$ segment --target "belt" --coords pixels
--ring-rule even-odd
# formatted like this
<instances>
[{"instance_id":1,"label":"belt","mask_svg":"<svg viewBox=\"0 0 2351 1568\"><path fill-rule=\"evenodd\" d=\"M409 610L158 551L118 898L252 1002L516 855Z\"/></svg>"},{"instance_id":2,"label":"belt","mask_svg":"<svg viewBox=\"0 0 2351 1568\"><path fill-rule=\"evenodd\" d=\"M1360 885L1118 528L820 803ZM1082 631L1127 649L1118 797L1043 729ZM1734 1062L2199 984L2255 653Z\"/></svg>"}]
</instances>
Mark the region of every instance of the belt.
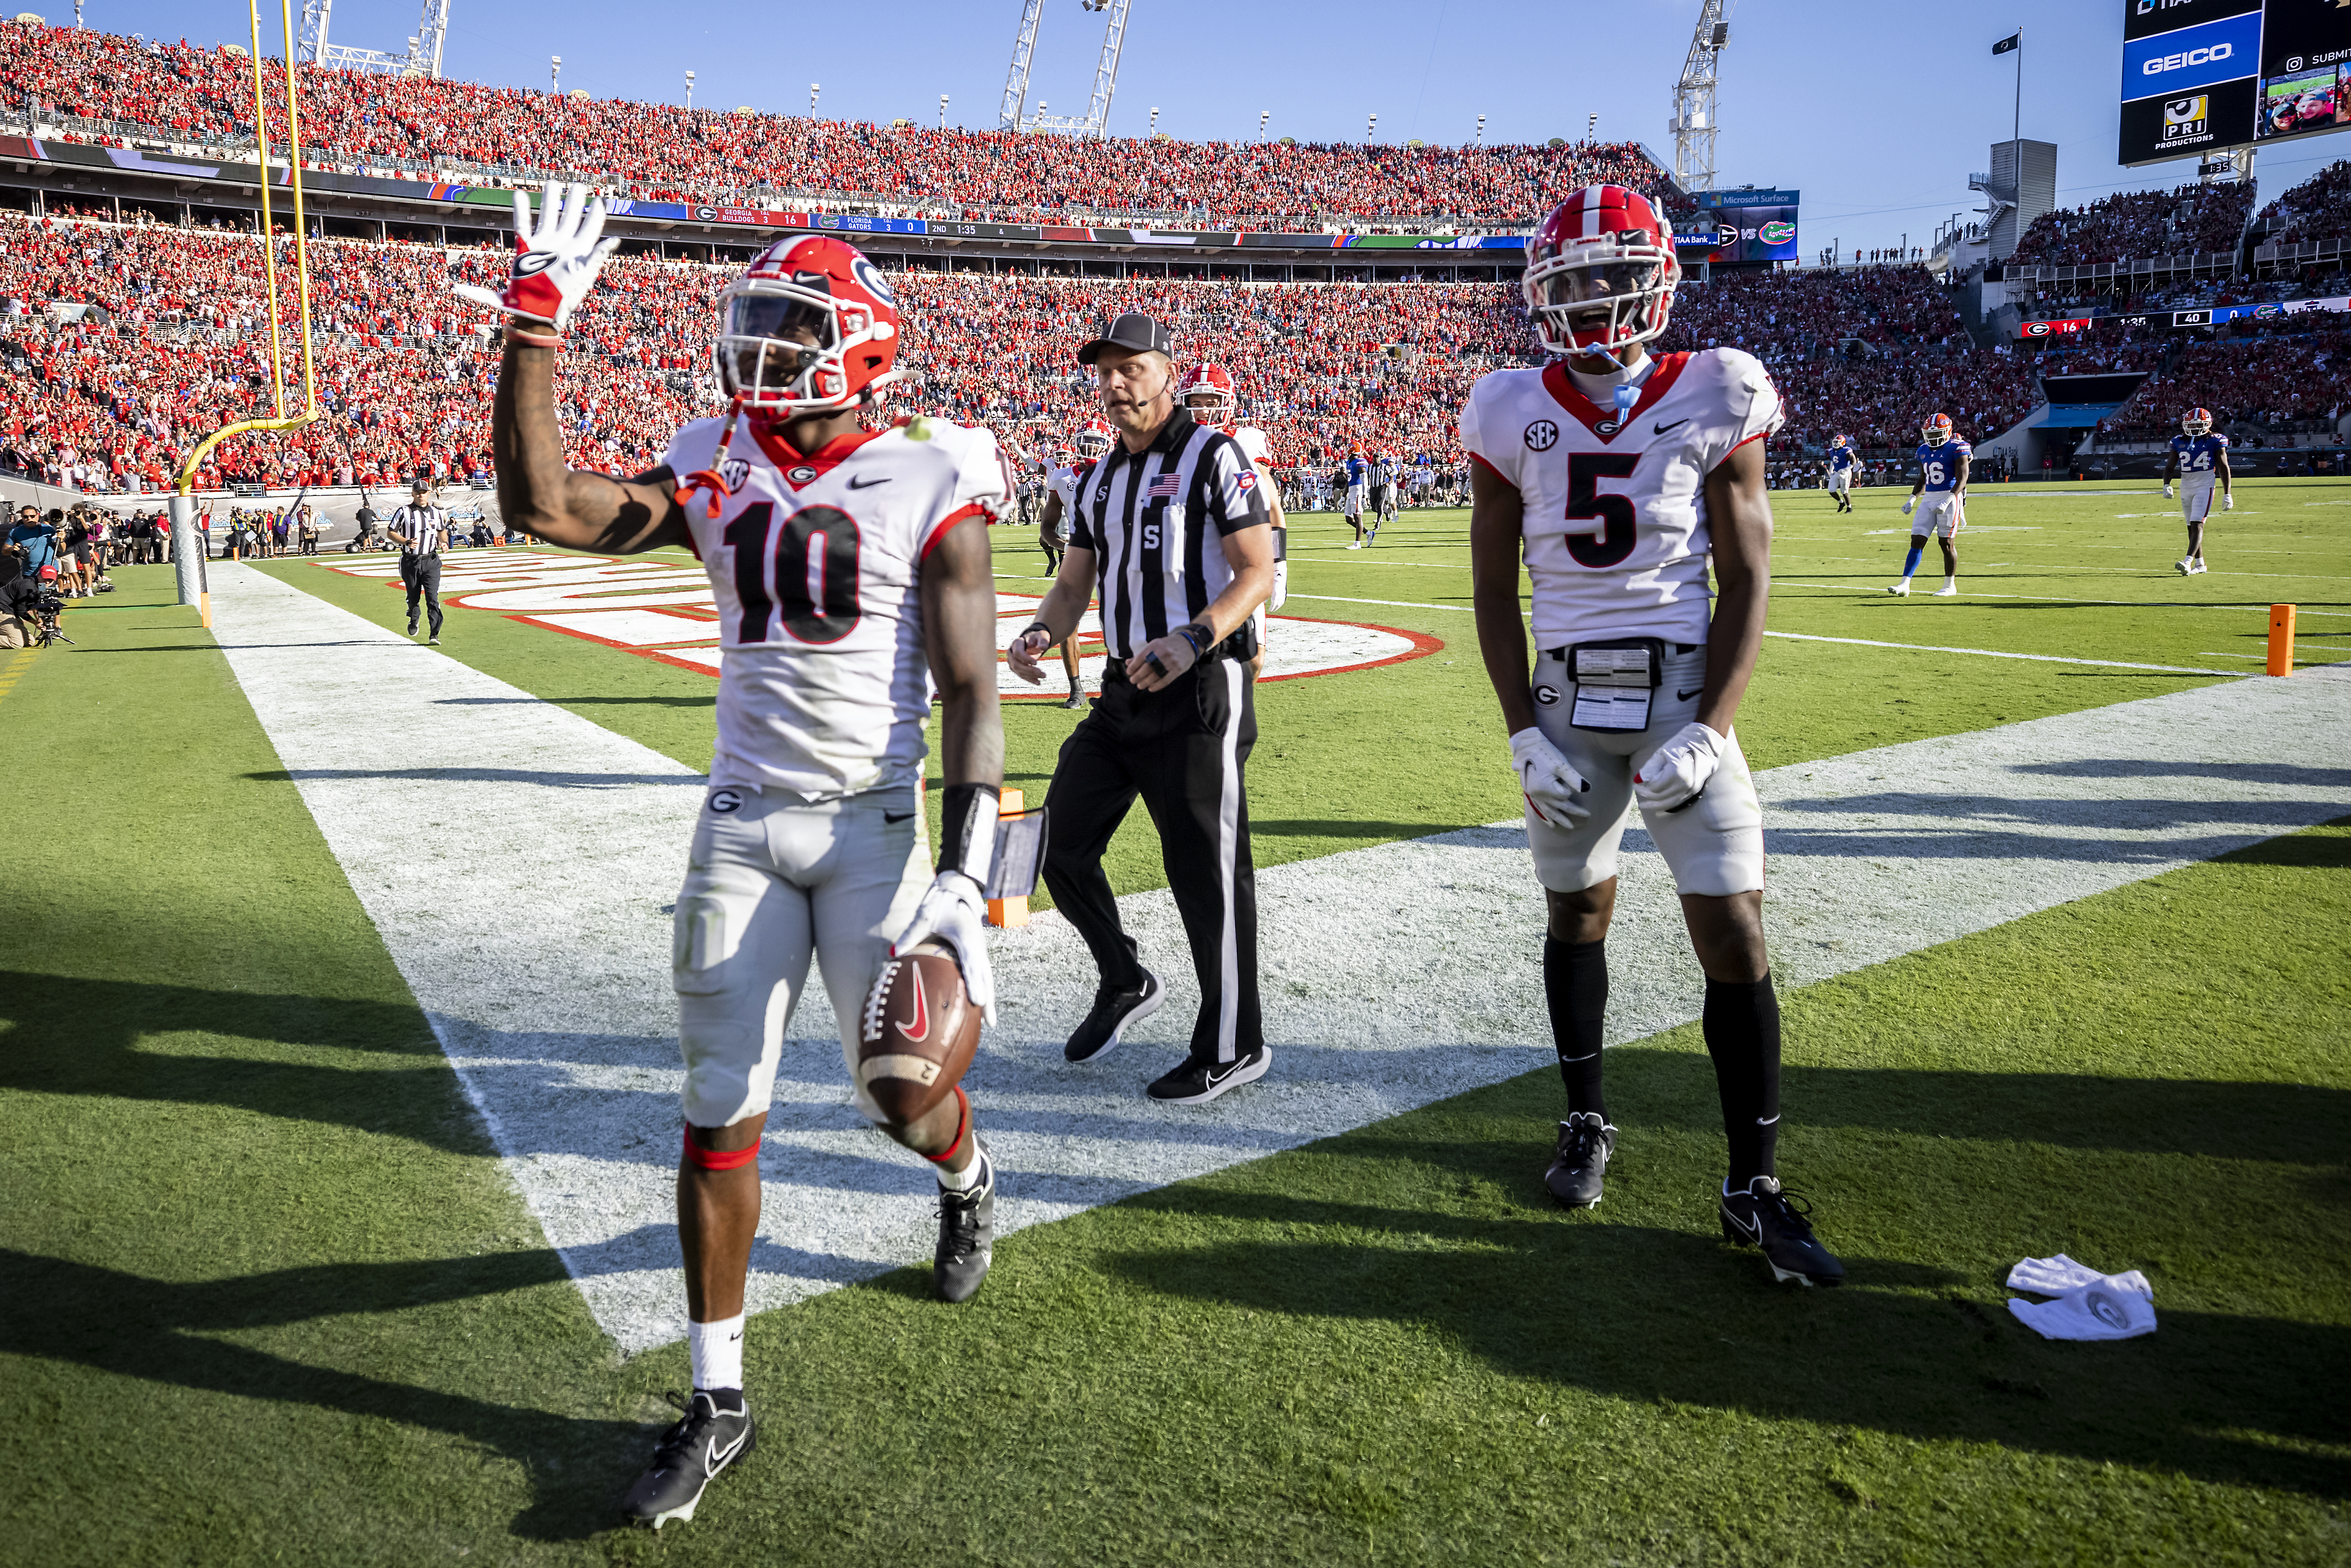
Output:
<instances>
[{"instance_id":1,"label":"belt","mask_svg":"<svg viewBox=\"0 0 2351 1568\"><path fill-rule=\"evenodd\" d=\"M1705 643L1690 644L1674 643L1665 645L1675 655L1685 655L1700 651L1705 647ZM1558 647L1541 651L1540 656L1562 661L1566 660L1571 651L1571 645L1562 645Z\"/></svg>"}]
</instances>

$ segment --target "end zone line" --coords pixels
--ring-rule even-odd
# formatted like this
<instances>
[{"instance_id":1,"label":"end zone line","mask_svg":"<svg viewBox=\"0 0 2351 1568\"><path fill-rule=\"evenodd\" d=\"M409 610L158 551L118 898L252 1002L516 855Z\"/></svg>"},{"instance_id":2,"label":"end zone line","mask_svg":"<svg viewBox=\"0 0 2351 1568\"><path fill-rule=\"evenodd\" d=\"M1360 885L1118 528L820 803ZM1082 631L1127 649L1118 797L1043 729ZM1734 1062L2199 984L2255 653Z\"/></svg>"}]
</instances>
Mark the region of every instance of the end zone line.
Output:
<instances>
[{"instance_id":1,"label":"end zone line","mask_svg":"<svg viewBox=\"0 0 2351 1568\"><path fill-rule=\"evenodd\" d=\"M2243 679L2246 673L2157 664L2015 653L1965 647L1908 644L1880 641L1768 631L1762 634L1768 637L1916 651L1937 652L2037 662L2045 662Z\"/></svg>"},{"instance_id":2,"label":"end zone line","mask_svg":"<svg viewBox=\"0 0 2351 1568\"><path fill-rule=\"evenodd\" d=\"M2074 598L2064 596L2006 593L1965 590L1959 598L1994 598L2137 608L2190 608L2214 610L2250 610L2262 607L2238 603L2201 603L2190 601L2147 601ZM1849 583L1824 583L1774 580L1774 587L1802 588L1844 591L1866 598L1882 595L1884 589L1861 587ZM2300 607L2299 615L2351 618L2351 612L2332 612Z\"/></svg>"}]
</instances>

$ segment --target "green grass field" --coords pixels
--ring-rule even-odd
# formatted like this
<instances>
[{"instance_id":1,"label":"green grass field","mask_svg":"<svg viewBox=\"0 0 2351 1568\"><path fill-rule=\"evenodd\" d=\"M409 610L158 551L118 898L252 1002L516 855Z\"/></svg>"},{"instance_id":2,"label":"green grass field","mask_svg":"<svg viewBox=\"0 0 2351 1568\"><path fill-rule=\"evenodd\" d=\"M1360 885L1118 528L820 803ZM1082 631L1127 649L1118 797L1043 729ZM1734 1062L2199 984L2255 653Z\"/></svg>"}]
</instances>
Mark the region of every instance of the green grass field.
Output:
<instances>
[{"instance_id":1,"label":"green grass field","mask_svg":"<svg viewBox=\"0 0 2351 1568\"><path fill-rule=\"evenodd\" d=\"M0 1050L0 1562L141 1563L506 1562L1109 1563L2351 1562L2351 821L2278 839L1788 994L1783 1164L1853 1274L1841 1292L1785 1291L1714 1236L1720 1121L1695 1027L1611 1053L1611 1103L1625 1133L1604 1208L1564 1216L1538 1189L1559 1092L1550 1070L1005 1239L981 1297L947 1310L914 1269L759 1318L748 1341L761 1451L714 1488L695 1521L653 1536L611 1529L613 1507L687 1373L682 1345L623 1361L601 1335L504 1174L417 1009L214 646L156 569L122 570L123 591L67 617L77 647L0 657L0 746L19 799ZM2113 665L2257 669L2272 601L2300 604L2305 662L2351 661L2351 484L2254 481L2211 532L2210 576L2174 575L2182 530L2151 484L1978 491L1957 601L1886 599L1907 538L1896 492L1865 492L1847 518L1815 494L1780 497L1773 630L1848 642L1771 640L1740 727L1759 768L2203 685L2213 677ZM1465 514L1409 514L1366 553L1330 517L1297 519L1289 614L1393 624L1444 641L1427 659L1264 687L1251 786L1260 864L1511 817L1505 748L1468 616ZM493 615L457 610L443 651L696 768L709 760L712 679ZM2155 1280L2160 1332L2120 1345L2049 1344L2010 1320L1999 1279L2019 1256L2058 1251ZM1019 704L1007 716L1013 779L1041 789L1071 714ZM393 591L293 560L268 570L386 625L403 616ZM1129 825L1112 866L1123 892L1161 882L1148 828ZM1029 592L1041 557L1006 538L1002 586ZM2348 767L2342 736L2316 736L2314 763Z\"/></svg>"}]
</instances>

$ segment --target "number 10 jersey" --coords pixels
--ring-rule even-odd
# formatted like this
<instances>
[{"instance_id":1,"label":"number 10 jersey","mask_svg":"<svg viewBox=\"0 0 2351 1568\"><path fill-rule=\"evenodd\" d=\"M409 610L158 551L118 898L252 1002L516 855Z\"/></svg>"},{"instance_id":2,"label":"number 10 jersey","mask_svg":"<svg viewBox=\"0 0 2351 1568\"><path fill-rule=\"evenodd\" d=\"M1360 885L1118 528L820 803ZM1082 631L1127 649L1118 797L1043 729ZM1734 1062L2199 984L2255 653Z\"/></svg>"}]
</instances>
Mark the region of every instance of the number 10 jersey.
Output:
<instances>
[{"instance_id":1,"label":"number 10 jersey","mask_svg":"<svg viewBox=\"0 0 2351 1568\"><path fill-rule=\"evenodd\" d=\"M706 489L685 496L684 505L693 546L707 570L718 611L722 657L712 783L791 789L810 801L915 781L922 776L929 705L919 580L924 559L953 526L972 516L993 520L1009 490L993 434L925 417L883 432L851 434L806 456L747 417L737 428L721 474L730 492L711 518ZM682 428L664 461L679 478L713 465L723 422L708 418Z\"/></svg>"},{"instance_id":2,"label":"number 10 jersey","mask_svg":"<svg viewBox=\"0 0 2351 1568\"><path fill-rule=\"evenodd\" d=\"M1627 413L1594 404L1575 384L1562 363L1489 372L1475 384L1458 423L1469 456L1521 493L1525 561L1533 590L1532 627L1537 649L1637 635L1687 644L1706 642L1709 615L1705 478L1738 447L1776 431L1784 421L1779 396L1761 363L1743 351L1719 349L1659 356Z\"/></svg>"}]
</instances>

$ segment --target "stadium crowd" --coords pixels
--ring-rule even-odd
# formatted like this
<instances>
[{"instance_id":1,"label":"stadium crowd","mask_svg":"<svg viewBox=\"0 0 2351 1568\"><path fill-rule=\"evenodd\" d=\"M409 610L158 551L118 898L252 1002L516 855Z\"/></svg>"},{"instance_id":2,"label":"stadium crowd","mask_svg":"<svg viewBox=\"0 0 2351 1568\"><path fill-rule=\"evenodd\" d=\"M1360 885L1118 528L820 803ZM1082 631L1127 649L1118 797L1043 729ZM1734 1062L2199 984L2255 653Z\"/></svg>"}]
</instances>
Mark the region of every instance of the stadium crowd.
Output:
<instances>
[{"instance_id":1,"label":"stadium crowd","mask_svg":"<svg viewBox=\"0 0 2351 1568\"><path fill-rule=\"evenodd\" d=\"M2010 261L2018 265L2081 266L2172 254L2225 252L2234 247L2248 218L2254 192L2249 183L2231 183L2208 185L2189 184L2161 192L2120 193L2081 206L2045 213L2026 230Z\"/></svg>"},{"instance_id":2,"label":"stadium crowd","mask_svg":"<svg viewBox=\"0 0 2351 1568\"><path fill-rule=\"evenodd\" d=\"M2315 176L2288 190L2263 210L2258 222L2267 230L2267 239L2281 243L2296 244L2325 239L2342 239L2351 235L2351 161L2338 161L2322 169Z\"/></svg>"},{"instance_id":3,"label":"stadium crowd","mask_svg":"<svg viewBox=\"0 0 2351 1568\"><path fill-rule=\"evenodd\" d=\"M1656 189L1662 176L1635 142L1452 147L1116 139L1096 141L902 124L888 126L736 110L729 112L413 78L309 69L304 77L304 140L320 162L456 160L531 174L561 173L640 198L779 205L814 197L838 206L1037 224L1139 215L1178 217L1193 227L1316 231L1353 226L1494 227L1531 222L1556 192L1604 178ZM240 54L22 23L0 24L0 72L14 98L76 117L139 127L181 143L251 141L251 67Z\"/></svg>"}]
</instances>

